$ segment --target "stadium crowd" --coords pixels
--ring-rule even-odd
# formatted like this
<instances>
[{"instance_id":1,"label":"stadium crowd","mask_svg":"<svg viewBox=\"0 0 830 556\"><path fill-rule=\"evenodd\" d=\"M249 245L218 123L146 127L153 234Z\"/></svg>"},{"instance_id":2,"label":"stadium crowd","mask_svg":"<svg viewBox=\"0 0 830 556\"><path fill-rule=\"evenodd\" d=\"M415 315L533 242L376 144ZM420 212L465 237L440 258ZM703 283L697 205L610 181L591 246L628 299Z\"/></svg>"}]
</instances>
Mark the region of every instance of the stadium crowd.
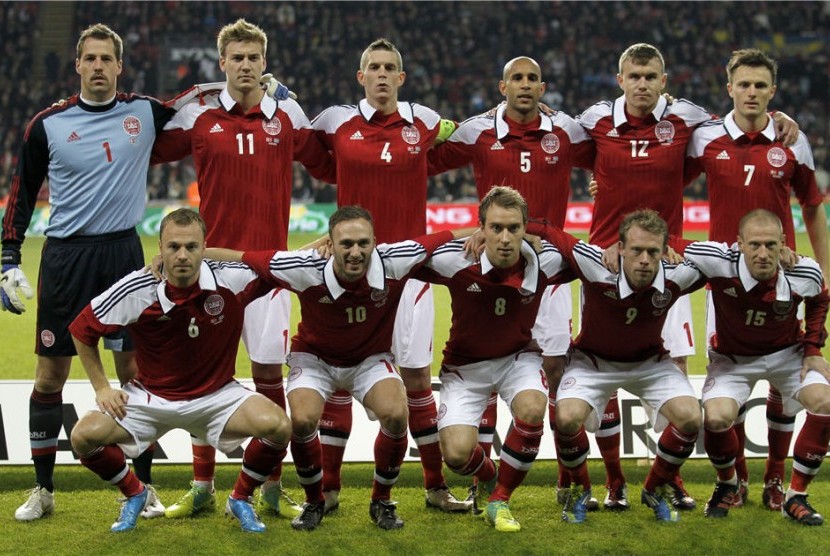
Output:
<instances>
[{"instance_id":1,"label":"stadium crowd","mask_svg":"<svg viewBox=\"0 0 830 556\"><path fill-rule=\"evenodd\" d=\"M795 117L814 149L818 185L824 193L830 184L828 143L830 56L830 3L802 2L795 11L790 2L705 2L701 3L621 2L500 2L496 10L490 2L284 2L276 3L76 2L74 28L102 20L120 31L128 48L119 89L168 99L191 83L221 80L216 60L169 60L171 48L201 46L213 53L216 33L223 24L243 16L271 33L267 68L299 94L299 101L311 118L333 104L355 103L360 97L353 63L368 39L384 34L407 52L407 80L401 97L435 108L443 117L461 120L489 109L502 99L493 83L505 61L519 53L533 53L540 62L548 86L543 102L574 117L597 100L620 95L614 77L618 53L631 42L646 41L659 46L666 57L669 91L721 115L729 111L730 99L722 93L725 79L723 67L732 50L744 47L764 48L779 60L778 92L772 106ZM46 53L47 76L41 81L30 76L39 35L31 33L43 9L37 2L1 2L0 31L5 38L0 73L16 85L0 92L0 198L5 197L26 123L41 108L76 91L74 60L58 61L56 53ZM151 200L183 199L195 175L190 162L154 167L147 187ZM429 199L436 202L475 200L476 196L471 170L463 169L430 178ZM331 202L335 194L331 186L315 180L297 167L292 198L298 201ZM574 200L588 199L586 174L574 171ZM701 199L707 196L702 180L687 190L687 197ZM178 79L164 78L170 68ZM72 43L59 54L71 51Z\"/></svg>"}]
</instances>

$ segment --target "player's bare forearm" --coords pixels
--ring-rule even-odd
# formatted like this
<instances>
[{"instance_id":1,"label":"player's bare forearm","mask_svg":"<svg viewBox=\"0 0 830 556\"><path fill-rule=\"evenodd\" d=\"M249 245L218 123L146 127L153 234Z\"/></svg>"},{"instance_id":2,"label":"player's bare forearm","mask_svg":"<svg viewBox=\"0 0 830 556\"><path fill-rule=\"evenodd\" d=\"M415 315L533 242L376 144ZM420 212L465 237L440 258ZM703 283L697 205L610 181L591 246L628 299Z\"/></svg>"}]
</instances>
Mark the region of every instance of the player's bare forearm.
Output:
<instances>
[{"instance_id":1,"label":"player's bare forearm","mask_svg":"<svg viewBox=\"0 0 830 556\"><path fill-rule=\"evenodd\" d=\"M830 241L828 240L827 219L825 210L823 204L818 206L808 207L802 207L802 211L808 235L814 254L814 258L819 265L826 281L829 279L828 274L830 271L829 263L830 255L827 250L830 249Z\"/></svg>"},{"instance_id":2,"label":"player's bare forearm","mask_svg":"<svg viewBox=\"0 0 830 556\"><path fill-rule=\"evenodd\" d=\"M96 404L101 411L113 417L120 419L126 417L126 404L129 395L119 389L112 388L107 377L100 356L98 345L90 346L73 337L77 353L96 395Z\"/></svg>"},{"instance_id":3,"label":"player's bare forearm","mask_svg":"<svg viewBox=\"0 0 830 556\"><path fill-rule=\"evenodd\" d=\"M231 262L242 262L242 257L244 253L241 251L223 248L206 248L204 254L205 258L218 261Z\"/></svg>"}]
</instances>

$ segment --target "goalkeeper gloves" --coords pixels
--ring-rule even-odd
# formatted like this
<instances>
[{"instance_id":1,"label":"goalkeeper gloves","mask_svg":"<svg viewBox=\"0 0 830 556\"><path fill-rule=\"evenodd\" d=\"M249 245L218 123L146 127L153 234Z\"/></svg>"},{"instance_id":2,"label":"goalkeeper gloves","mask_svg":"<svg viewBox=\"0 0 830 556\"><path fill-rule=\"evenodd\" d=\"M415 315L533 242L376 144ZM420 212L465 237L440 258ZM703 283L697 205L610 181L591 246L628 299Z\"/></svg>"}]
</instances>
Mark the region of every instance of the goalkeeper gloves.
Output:
<instances>
[{"instance_id":1,"label":"goalkeeper gloves","mask_svg":"<svg viewBox=\"0 0 830 556\"><path fill-rule=\"evenodd\" d=\"M296 100L297 96L294 92L290 91L287 86L284 85L274 77L270 72L262 76L260 83L265 89L267 95L278 101L285 100L289 98Z\"/></svg>"},{"instance_id":2,"label":"goalkeeper gloves","mask_svg":"<svg viewBox=\"0 0 830 556\"><path fill-rule=\"evenodd\" d=\"M34 292L25 275L19 267L21 259L19 250L13 249L6 249L2 251L2 277L0 280L0 299L2 302L2 310L7 310L16 314L22 314L25 310L25 306L20 298L20 293L28 299L33 297Z\"/></svg>"}]
</instances>

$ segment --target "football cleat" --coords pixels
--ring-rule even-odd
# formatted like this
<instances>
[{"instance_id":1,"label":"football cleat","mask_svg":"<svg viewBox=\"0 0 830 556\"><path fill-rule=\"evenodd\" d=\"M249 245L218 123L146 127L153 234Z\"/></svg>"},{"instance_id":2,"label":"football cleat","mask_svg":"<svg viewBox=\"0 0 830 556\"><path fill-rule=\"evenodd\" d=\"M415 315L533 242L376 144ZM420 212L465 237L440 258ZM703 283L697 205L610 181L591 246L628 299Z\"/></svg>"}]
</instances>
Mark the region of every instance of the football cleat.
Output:
<instances>
[{"instance_id":1,"label":"football cleat","mask_svg":"<svg viewBox=\"0 0 830 556\"><path fill-rule=\"evenodd\" d=\"M507 501L492 501L487 504L485 512L486 519L497 531L504 532L519 532L521 528L519 522L512 516Z\"/></svg>"},{"instance_id":2,"label":"football cleat","mask_svg":"<svg viewBox=\"0 0 830 556\"><path fill-rule=\"evenodd\" d=\"M291 523L292 528L296 530L302 530L309 531L315 529L320 523L325 513L325 502L316 502L314 503L305 503L300 514L293 519Z\"/></svg>"},{"instance_id":3,"label":"football cleat","mask_svg":"<svg viewBox=\"0 0 830 556\"><path fill-rule=\"evenodd\" d=\"M174 504L167 507L164 513L165 517L170 518L180 518L193 516L203 511L210 510L214 510L216 506L216 496L214 491L210 491L191 482L191 489L187 492Z\"/></svg>"},{"instance_id":4,"label":"football cleat","mask_svg":"<svg viewBox=\"0 0 830 556\"><path fill-rule=\"evenodd\" d=\"M239 520L243 532L261 533L266 530L265 525L256 513L250 499L235 499L229 495L225 509L225 515L232 519Z\"/></svg>"},{"instance_id":5,"label":"football cleat","mask_svg":"<svg viewBox=\"0 0 830 556\"><path fill-rule=\"evenodd\" d=\"M332 490L323 492L324 500L324 512L326 515L335 511L339 508L339 490Z\"/></svg>"},{"instance_id":6,"label":"football cleat","mask_svg":"<svg viewBox=\"0 0 830 556\"><path fill-rule=\"evenodd\" d=\"M740 508L744 506L748 497L748 482L744 480L739 479L738 484L738 490L736 494L733 499L732 508Z\"/></svg>"},{"instance_id":7,"label":"football cleat","mask_svg":"<svg viewBox=\"0 0 830 556\"><path fill-rule=\"evenodd\" d=\"M764 489L762 495L762 501L764 506L771 511L779 511L783 509L784 497L784 492L781 479L778 477L774 477L765 483Z\"/></svg>"},{"instance_id":8,"label":"football cleat","mask_svg":"<svg viewBox=\"0 0 830 556\"><path fill-rule=\"evenodd\" d=\"M558 485L555 487L557 502L560 506L565 506L568 500L568 497L570 493L570 487L562 487ZM594 512L599 510L599 502L593 495L586 503L586 510L589 512Z\"/></svg>"},{"instance_id":9,"label":"football cleat","mask_svg":"<svg viewBox=\"0 0 830 556\"><path fill-rule=\"evenodd\" d=\"M396 503L388 500L373 500L370 504L369 514L371 518L377 525L380 529L389 530L399 529L404 526L404 522L396 515Z\"/></svg>"},{"instance_id":10,"label":"football cleat","mask_svg":"<svg viewBox=\"0 0 830 556\"><path fill-rule=\"evenodd\" d=\"M715 488L711 497L706 504L704 511L704 516L708 517L717 518L727 517L729 509L735 505L735 499L738 495L739 488L737 484L733 485L728 483L721 482L717 482Z\"/></svg>"},{"instance_id":11,"label":"football cleat","mask_svg":"<svg viewBox=\"0 0 830 556\"><path fill-rule=\"evenodd\" d=\"M676 509L669 506L665 499L665 490L668 486L666 485L654 492L643 489L641 495L641 503L652 509L657 520L663 522L675 522L679 521L679 515Z\"/></svg>"},{"instance_id":12,"label":"football cleat","mask_svg":"<svg viewBox=\"0 0 830 556\"><path fill-rule=\"evenodd\" d=\"M472 513L475 515L481 515L484 511L481 507L486 507L489 501L489 498L495 489L497 484L498 472L492 479L485 482L479 481L470 488L470 496L473 496Z\"/></svg>"},{"instance_id":13,"label":"football cleat","mask_svg":"<svg viewBox=\"0 0 830 556\"><path fill-rule=\"evenodd\" d=\"M436 508L446 512L467 512L471 510L473 505L473 500L468 500L460 501L450 492L447 486L437 488L427 489L425 496L425 503L427 508Z\"/></svg>"},{"instance_id":14,"label":"football cleat","mask_svg":"<svg viewBox=\"0 0 830 556\"><path fill-rule=\"evenodd\" d=\"M39 519L52 513L55 507L54 494L37 484L28 494L26 502L17 508L14 515L17 521L27 522Z\"/></svg>"},{"instance_id":15,"label":"football cleat","mask_svg":"<svg viewBox=\"0 0 830 556\"><path fill-rule=\"evenodd\" d=\"M118 519L111 525L111 532L123 532L135 529L138 518L147 505L149 498L149 489L145 487L141 493L128 498L122 503Z\"/></svg>"},{"instance_id":16,"label":"football cleat","mask_svg":"<svg viewBox=\"0 0 830 556\"><path fill-rule=\"evenodd\" d=\"M607 493L603 503L604 509L611 511L625 511L630 509L630 504L627 495L627 486L624 482L622 485L616 488L607 487Z\"/></svg>"},{"instance_id":17,"label":"football cleat","mask_svg":"<svg viewBox=\"0 0 830 556\"><path fill-rule=\"evenodd\" d=\"M590 489L586 490L574 483L569 490L567 499L562 512L562 520L568 523L578 524L585 522L587 510L587 502L593 497Z\"/></svg>"},{"instance_id":18,"label":"football cleat","mask_svg":"<svg viewBox=\"0 0 830 556\"><path fill-rule=\"evenodd\" d=\"M303 508L300 506L285 492L280 484L275 484L269 488L260 487L255 496L255 508L260 515L264 515L271 513L292 519L298 516L303 512ZM281 498L286 502L281 508Z\"/></svg>"},{"instance_id":19,"label":"football cleat","mask_svg":"<svg viewBox=\"0 0 830 556\"><path fill-rule=\"evenodd\" d=\"M153 486L149 484L144 485L148 491L148 500L144 509L141 513L141 517L145 519L151 519L164 516L165 514L165 507L161 502L157 492Z\"/></svg>"},{"instance_id":20,"label":"football cleat","mask_svg":"<svg viewBox=\"0 0 830 556\"><path fill-rule=\"evenodd\" d=\"M682 479L678 475L675 480L670 482L666 485L669 490L671 504L676 510L690 511L696 509L696 501L689 495L684 486Z\"/></svg>"},{"instance_id":21,"label":"football cleat","mask_svg":"<svg viewBox=\"0 0 830 556\"><path fill-rule=\"evenodd\" d=\"M813 526L823 525L824 521L823 516L814 510L807 500L808 495L804 494L796 494L784 503L781 511L784 516L804 525Z\"/></svg>"}]
</instances>

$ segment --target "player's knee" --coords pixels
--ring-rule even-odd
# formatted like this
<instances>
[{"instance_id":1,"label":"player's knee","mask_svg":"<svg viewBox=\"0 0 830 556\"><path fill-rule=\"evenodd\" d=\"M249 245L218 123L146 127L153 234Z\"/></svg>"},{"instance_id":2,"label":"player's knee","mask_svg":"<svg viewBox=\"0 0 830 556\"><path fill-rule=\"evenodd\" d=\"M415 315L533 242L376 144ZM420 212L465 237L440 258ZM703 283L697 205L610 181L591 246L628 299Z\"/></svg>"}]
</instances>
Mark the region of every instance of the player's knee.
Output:
<instances>
[{"instance_id":1,"label":"player's knee","mask_svg":"<svg viewBox=\"0 0 830 556\"><path fill-rule=\"evenodd\" d=\"M76 423L70 434L70 442L74 451L79 455L83 455L87 454L102 444L102 440L105 435L105 428L101 418L107 418L103 414L91 412Z\"/></svg>"},{"instance_id":2,"label":"player's knee","mask_svg":"<svg viewBox=\"0 0 830 556\"><path fill-rule=\"evenodd\" d=\"M548 407L547 401L547 397L537 392L534 392L522 397L518 402L513 405L514 415L523 422L536 425L542 423Z\"/></svg>"},{"instance_id":3,"label":"player's knee","mask_svg":"<svg viewBox=\"0 0 830 556\"><path fill-rule=\"evenodd\" d=\"M556 406L556 428L562 433L570 435L577 433L585 421L581 412L570 404L567 404L558 402Z\"/></svg>"},{"instance_id":4,"label":"player's knee","mask_svg":"<svg viewBox=\"0 0 830 556\"><path fill-rule=\"evenodd\" d=\"M696 433L700 430L702 422L702 416L699 405L696 403L687 403L679 404L674 410L674 415L672 421L676 428L685 434L692 434Z\"/></svg>"},{"instance_id":5,"label":"player's knee","mask_svg":"<svg viewBox=\"0 0 830 556\"><path fill-rule=\"evenodd\" d=\"M291 418L291 428L294 436L300 438L306 438L314 434L318 427L320 417L318 414L316 417L305 414L294 412Z\"/></svg>"},{"instance_id":6,"label":"player's knee","mask_svg":"<svg viewBox=\"0 0 830 556\"><path fill-rule=\"evenodd\" d=\"M707 409L704 413L704 425L706 429L715 432L721 432L727 430L734 425L735 416L715 409Z\"/></svg>"},{"instance_id":7,"label":"player's knee","mask_svg":"<svg viewBox=\"0 0 830 556\"><path fill-rule=\"evenodd\" d=\"M455 470L463 468L469 460L472 454L472 450L470 448L462 446L456 443L448 442L442 442L441 445L442 454L445 462L449 468Z\"/></svg>"},{"instance_id":8,"label":"player's knee","mask_svg":"<svg viewBox=\"0 0 830 556\"><path fill-rule=\"evenodd\" d=\"M406 406L404 405L401 407L395 406L384 412L383 415L377 415L384 429L395 435L399 435L407 431L408 413Z\"/></svg>"},{"instance_id":9,"label":"player's knee","mask_svg":"<svg viewBox=\"0 0 830 556\"><path fill-rule=\"evenodd\" d=\"M252 425L254 430L252 436L259 438L265 438L277 444L282 444L287 443L290 439L292 431L291 420L282 412L269 412L259 414L252 419Z\"/></svg>"}]
</instances>

